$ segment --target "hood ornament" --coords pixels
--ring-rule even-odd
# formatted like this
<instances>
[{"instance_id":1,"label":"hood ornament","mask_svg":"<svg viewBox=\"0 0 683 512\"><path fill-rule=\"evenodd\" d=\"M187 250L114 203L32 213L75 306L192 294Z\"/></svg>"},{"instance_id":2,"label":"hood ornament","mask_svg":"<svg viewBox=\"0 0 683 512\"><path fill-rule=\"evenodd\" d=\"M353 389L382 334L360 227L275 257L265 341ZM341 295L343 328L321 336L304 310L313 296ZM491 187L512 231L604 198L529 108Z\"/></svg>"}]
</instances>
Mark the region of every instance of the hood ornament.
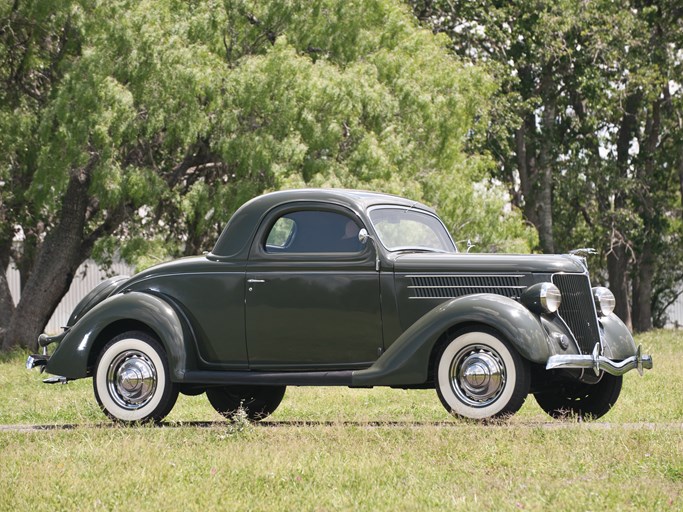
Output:
<instances>
[{"instance_id":1,"label":"hood ornament","mask_svg":"<svg viewBox=\"0 0 683 512\"><path fill-rule=\"evenodd\" d=\"M592 255L597 254L597 250L593 248L590 248L587 247L583 248L579 248L569 251L569 254L581 257L585 257L588 255Z\"/></svg>"},{"instance_id":2,"label":"hood ornament","mask_svg":"<svg viewBox=\"0 0 683 512\"><path fill-rule=\"evenodd\" d=\"M587 256L597 254L597 250L593 248L578 248L573 250L569 251L569 254L579 259L579 260L586 271L588 271Z\"/></svg>"}]
</instances>

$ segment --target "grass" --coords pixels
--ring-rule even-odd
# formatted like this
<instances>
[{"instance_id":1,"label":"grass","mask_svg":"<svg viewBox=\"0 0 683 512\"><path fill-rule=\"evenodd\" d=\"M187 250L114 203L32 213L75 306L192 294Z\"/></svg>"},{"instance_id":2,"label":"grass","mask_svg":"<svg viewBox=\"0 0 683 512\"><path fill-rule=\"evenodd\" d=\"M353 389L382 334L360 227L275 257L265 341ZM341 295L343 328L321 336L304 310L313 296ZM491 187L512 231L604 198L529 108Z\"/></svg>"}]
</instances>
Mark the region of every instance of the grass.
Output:
<instances>
[{"instance_id":1,"label":"grass","mask_svg":"<svg viewBox=\"0 0 683 512\"><path fill-rule=\"evenodd\" d=\"M475 508L503 510L683 510L683 333L658 331L637 339L654 358L655 368L640 378L634 371L626 375L621 399L608 415L594 423L552 421L530 398L518 414L506 422L483 426L447 417L434 391L406 391L385 389L351 390L344 388L289 388L280 409L262 425L229 424L212 410L204 396L180 398L164 427L123 427L110 425L94 403L90 379L56 386L43 386L37 373L23 370L21 353L0 360L0 425L45 425L44 430L0 430L0 510L147 509L182 510L471 510Z\"/></svg>"}]
</instances>

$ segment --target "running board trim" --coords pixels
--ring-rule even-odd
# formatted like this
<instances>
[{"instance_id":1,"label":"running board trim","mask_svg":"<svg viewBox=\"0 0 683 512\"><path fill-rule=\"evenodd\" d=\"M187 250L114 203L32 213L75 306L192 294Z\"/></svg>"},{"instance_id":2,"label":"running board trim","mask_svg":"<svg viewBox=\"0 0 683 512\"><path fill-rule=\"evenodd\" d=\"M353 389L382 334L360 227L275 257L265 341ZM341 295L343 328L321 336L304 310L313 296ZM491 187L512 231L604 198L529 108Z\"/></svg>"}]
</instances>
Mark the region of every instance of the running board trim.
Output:
<instances>
[{"instance_id":1,"label":"running board trim","mask_svg":"<svg viewBox=\"0 0 683 512\"><path fill-rule=\"evenodd\" d=\"M244 385L278 385L301 386L352 386L352 376L354 372L350 370L342 371L291 372L236 371L191 371L185 372L181 381L183 383L197 384Z\"/></svg>"}]
</instances>

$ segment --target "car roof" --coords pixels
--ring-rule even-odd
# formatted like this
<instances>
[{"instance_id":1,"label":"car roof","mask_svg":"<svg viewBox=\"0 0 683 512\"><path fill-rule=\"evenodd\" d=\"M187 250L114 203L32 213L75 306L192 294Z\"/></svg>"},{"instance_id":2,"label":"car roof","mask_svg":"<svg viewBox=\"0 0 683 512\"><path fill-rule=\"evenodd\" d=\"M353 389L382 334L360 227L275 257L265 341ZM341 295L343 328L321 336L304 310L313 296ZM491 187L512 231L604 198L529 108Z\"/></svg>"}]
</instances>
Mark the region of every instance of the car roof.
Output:
<instances>
[{"instance_id":1,"label":"car roof","mask_svg":"<svg viewBox=\"0 0 683 512\"><path fill-rule=\"evenodd\" d=\"M251 201L262 206L272 203L277 203L293 201L329 201L347 204L349 206L357 206L364 209L371 206L383 204L390 204L402 206L413 206L433 212L432 208L413 200L408 199L395 195L371 191L350 189L340 189L311 188L307 189L299 189L285 190L268 193L257 197Z\"/></svg>"},{"instance_id":2,"label":"car roof","mask_svg":"<svg viewBox=\"0 0 683 512\"><path fill-rule=\"evenodd\" d=\"M210 255L218 257L236 256L245 250L263 216L273 208L289 203L304 202L321 202L345 206L360 215L370 207L382 205L395 205L421 209L434 213L433 209L419 202L394 195L363 190L345 189L314 189L310 188L278 191L261 195L247 202L236 211L229 221Z\"/></svg>"}]
</instances>

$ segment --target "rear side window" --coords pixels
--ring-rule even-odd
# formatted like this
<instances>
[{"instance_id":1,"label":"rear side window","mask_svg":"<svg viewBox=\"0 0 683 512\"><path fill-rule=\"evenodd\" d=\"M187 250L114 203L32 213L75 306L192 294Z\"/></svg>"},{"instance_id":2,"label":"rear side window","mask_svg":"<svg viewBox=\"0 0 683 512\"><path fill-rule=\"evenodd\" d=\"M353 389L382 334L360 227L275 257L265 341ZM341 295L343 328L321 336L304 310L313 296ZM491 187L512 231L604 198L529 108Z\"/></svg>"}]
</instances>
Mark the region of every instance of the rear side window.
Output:
<instances>
[{"instance_id":1,"label":"rear side window","mask_svg":"<svg viewBox=\"0 0 683 512\"><path fill-rule=\"evenodd\" d=\"M293 239L296 227L296 223L291 218L281 217L275 223L268 236L266 244L266 248L278 249L281 250L287 248Z\"/></svg>"},{"instance_id":2,"label":"rear side window","mask_svg":"<svg viewBox=\"0 0 683 512\"><path fill-rule=\"evenodd\" d=\"M290 212L277 219L267 237L265 249L267 253L353 253L362 251L364 247L358 240L358 233L361 227L355 220L342 214L334 212L309 210Z\"/></svg>"}]
</instances>

